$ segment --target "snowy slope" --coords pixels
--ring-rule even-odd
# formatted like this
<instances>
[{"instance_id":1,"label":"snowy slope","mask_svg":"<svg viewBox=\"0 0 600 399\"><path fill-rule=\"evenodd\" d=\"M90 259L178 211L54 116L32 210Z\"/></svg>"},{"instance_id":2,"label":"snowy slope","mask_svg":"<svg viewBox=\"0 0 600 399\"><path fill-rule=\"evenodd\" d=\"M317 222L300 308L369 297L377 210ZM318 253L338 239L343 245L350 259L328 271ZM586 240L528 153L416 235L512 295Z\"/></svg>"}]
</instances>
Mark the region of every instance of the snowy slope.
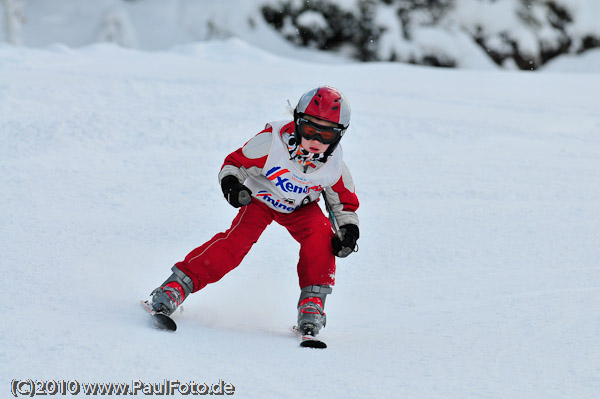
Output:
<instances>
[{"instance_id":1,"label":"snowy slope","mask_svg":"<svg viewBox=\"0 0 600 399\"><path fill-rule=\"evenodd\" d=\"M58 45L43 50L0 46L0 248L3 274L0 301L10 317L0 327L0 391L7 397L12 379L76 380L80 382L159 382L167 379L213 383L222 379L236 386L234 398L319 397L330 398L593 398L600 390L599 298L600 288L600 116L597 103L600 74L529 73L427 69L396 64L318 65L280 58L234 40L178 47L168 52L147 53L100 45L74 50ZM289 328L294 323L298 289L295 269L298 246L279 225L271 225L239 268L185 302L184 311L176 315L180 328L174 335L152 330L138 302L169 275L170 266L217 232L227 228L236 211L222 199L216 176L225 156L263 128L265 122L286 117L286 99L294 103L306 89L325 83L342 88L352 105L354 119L342 145L361 200L361 251L338 262L337 284L327 303L328 325L322 334L331 347L324 351L298 349Z\"/></svg>"}]
</instances>

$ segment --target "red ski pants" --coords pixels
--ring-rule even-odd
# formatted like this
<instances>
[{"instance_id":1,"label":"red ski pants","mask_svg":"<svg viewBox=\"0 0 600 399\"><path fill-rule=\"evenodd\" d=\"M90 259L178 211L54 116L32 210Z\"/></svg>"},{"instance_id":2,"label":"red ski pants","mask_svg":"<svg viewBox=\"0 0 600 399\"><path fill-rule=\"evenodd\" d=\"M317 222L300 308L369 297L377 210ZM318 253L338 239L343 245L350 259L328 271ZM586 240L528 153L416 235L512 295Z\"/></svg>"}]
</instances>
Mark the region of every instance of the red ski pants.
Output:
<instances>
[{"instance_id":1,"label":"red ski pants","mask_svg":"<svg viewBox=\"0 0 600 399\"><path fill-rule=\"evenodd\" d=\"M333 235L329 221L315 202L303 206L288 214L281 213L271 209L254 198L250 204L241 208L229 229L225 232L216 234L212 239L190 252L183 261L175 265L193 280L194 292L203 288L208 284L218 281L226 274L238 266L265 229L273 220L285 227L296 241L300 243L299 261L297 266L300 288L311 285L334 285L335 259L331 242Z\"/></svg>"}]
</instances>

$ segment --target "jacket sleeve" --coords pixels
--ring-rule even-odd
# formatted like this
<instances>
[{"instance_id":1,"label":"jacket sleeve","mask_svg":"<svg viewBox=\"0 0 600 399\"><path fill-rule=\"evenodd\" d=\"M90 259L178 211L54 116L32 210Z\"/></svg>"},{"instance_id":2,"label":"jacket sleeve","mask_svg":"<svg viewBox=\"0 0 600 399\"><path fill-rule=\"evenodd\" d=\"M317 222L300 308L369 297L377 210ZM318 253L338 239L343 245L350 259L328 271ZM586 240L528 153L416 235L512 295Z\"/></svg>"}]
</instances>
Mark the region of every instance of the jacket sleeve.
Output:
<instances>
[{"instance_id":1,"label":"jacket sleeve","mask_svg":"<svg viewBox=\"0 0 600 399\"><path fill-rule=\"evenodd\" d=\"M359 201L356 195L354 183L349 170L345 163L342 165L342 174L340 178L332 187L325 187L324 194L332 208L335 217L340 227L341 225L352 224L359 225L359 220L356 211L359 206Z\"/></svg>"},{"instance_id":2,"label":"jacket sleeve","mask_svg":"<svg viewBox=\"0 0 600 399\"><path fill-rule=\"evenodd\" d=\"M265 164L272 144L272 127L268 124L266 128L251 139L243 146L230 154L226 157L218 176L220 183L225 176L234 175L242 184L250 175L255 176L260 175Z\"/></svg>"}]
</instances>

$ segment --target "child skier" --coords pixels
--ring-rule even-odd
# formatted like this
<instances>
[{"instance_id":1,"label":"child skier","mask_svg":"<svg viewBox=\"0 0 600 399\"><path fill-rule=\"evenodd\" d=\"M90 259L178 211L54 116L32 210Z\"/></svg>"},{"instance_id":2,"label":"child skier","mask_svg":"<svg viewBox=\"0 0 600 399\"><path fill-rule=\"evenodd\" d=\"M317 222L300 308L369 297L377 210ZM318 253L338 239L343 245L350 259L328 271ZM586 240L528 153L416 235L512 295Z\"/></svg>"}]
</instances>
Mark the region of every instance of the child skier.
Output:
<instances>
[{"instance_id":1,"label":"child skier","mask_svg":"<svg viewBox=\"0 0 600 399\"><path fill-rule=\"evenodd\" d=\"M349 125L350 107L343 94L335 88L323 86L311 90L302 95L294 111L294 120L272 122L243 146L226 157L219 176L222 191L229 204L240 209L230 228L194 250L172 268L172 275L151 293L153 309L170 316L189 294L200 290L208 284L213 283L238 266L268 225L274 221L285 227L300 244L299 260L297 267L301 291L298 306L298 327L301 332L316 335L326 322L324 308L326 295L333 291L335 268L335 256L344 257L354 251L359 234L359 221L355 212L359 205L351 175L343 160L339 142ZM316 202L323 192L340 227L334 235L329 221Z\"/></svg>"}]
</instances>

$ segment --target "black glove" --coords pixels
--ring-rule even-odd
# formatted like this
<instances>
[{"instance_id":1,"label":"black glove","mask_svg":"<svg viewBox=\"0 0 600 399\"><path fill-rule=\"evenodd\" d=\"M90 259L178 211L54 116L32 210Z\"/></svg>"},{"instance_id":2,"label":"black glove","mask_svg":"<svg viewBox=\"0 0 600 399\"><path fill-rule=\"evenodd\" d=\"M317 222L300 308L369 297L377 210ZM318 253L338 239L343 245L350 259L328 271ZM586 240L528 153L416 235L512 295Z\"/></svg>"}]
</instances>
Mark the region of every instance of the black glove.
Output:
<instances>
[{"instance_id":1,"label":"black glove","mask_svg":"<svg viewBox=\"0 0 600 399\"><path fill-rule=\"evenodd\" d=\"M237 178L233 175L229 175L224 177L221 181L221 187L225 198L233 207L238 208L250 204L251 200L251 190L243 184L239 182Z\"/></svg>"},{"instance_id":2,"label":"black glove","mask_svg":"<svg viewBox=\"0 0 600 399\"><path fill-rule=\"evenodd\" d=\"M357 241L359 237L359 229L357 225L351 224L346 224L348 225L341 226L337 232L332 239L333 251L334 255L342 258L346 257L350 254L355 251Z\"/></svg>"}]
</instances>

